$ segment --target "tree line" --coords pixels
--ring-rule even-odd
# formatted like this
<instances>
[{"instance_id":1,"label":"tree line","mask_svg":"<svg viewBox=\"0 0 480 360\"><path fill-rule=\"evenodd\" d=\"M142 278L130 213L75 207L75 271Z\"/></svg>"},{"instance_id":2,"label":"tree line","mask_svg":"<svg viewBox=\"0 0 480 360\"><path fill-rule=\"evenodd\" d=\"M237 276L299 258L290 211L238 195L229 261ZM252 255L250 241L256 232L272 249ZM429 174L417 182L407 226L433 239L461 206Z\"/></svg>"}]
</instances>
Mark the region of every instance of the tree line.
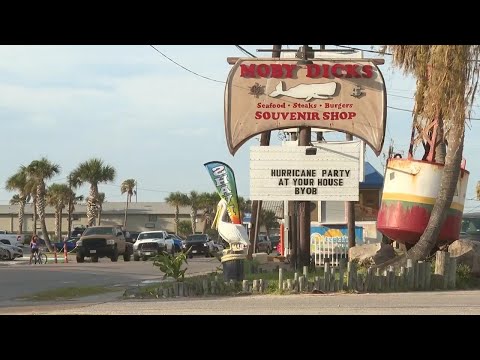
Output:
<instances>
[{"instance_id":1,"label":"tree line","mask_svg":"<svg viewBox=\"0 0 480 360\"><path fill-rule=\"evenodd\" d=\"M201 211L201 216L203 223L202 234L208 233L216 235L216 232L210 228L216 212L217 205L220 199L219 195L215 192L208 193L208 192L199 193L193 190L189 193L173 192L164 200L175 209L175 215L174 219L175 227L175 232L177 235L184 236L197 233L196 222L198 212ZM279 227L278 221L274 212L270 210L266 210L262 209L260 215L259 224L265 226L267 233L272 229ZM251 201L239 196L238 201L241 219L245 213L251 212ZM190 206L190 223L179 220L179 209L184 206Z\"/></svg>"},{"instance_id":2,"label":"tree line","mask_svg":"<svg viewBox=\"0 0 480 360\"><path fill-rule=\"evenodd\" d=\"M73 213L77 204L86 200L86 213L88 226L93 226L101 222L102 207L105 200L105 193L99 192L98 184L113 182L116 176L116 170L99 158L93 158L79 164L67 177L67 183L54 183L47 187L45 182L60 174L61 166L52 162L45 157L38 160L34 160L28 165L21 165L17 171L7 179L5 188L15 193L10 201L11 205L19 205L18 216L18 234L22 234L23 228L25 207L27 203L32 203L33 211L33 230L35 234L39 221L46 247L52 252L52 247L45 220L45 208L48 204L55 209L55 237L57 241L61 241L62 225L61 221L65 208L67 212L68 226L68 232L71 232ZM196 224L197 215L200 210L204 222L202 233L207 233L213 220L219 198L218 193L200 193L192 191L188 194L173 192L164 200L175 209L175 233L184 236L197 233ZM129 204L136 193L136 179L128 179L123 181L120 187L121 194L127 194L124 221L124 228L127 224L128 210ZM268 230L278 227L277 219L272 211L262 211L260 222ZM179 221L179 206L190 206L190 226ZM239 196L239 206L242 214L251 211L251 201ZM85 197L75 192L84 184L90 184L89 194Z\"/></svg>"}]
</instances>

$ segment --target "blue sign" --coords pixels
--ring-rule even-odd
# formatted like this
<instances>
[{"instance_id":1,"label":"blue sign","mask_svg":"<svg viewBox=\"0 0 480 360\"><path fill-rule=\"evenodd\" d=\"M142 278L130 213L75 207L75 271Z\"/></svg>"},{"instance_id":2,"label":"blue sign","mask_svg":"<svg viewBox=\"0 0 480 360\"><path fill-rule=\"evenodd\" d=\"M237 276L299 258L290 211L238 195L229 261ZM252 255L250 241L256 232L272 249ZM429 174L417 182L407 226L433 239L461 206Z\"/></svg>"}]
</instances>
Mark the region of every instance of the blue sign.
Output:
<instances>
[{"instance_id":1,"label":"blue sign","mask_svg":"<svg viewBox=\"0 0 480 360\"><path fill-rule=\"evenodd\" d=\"M348 249L348 229L347 225L325 225L321 226L311 226L311 247L313 252L315 243L319 241L324 241L333 242L334 244L346 246ZM355 228L355 239L356 245L360 245L364 243L363 232L363 227L357 226Z\"/></svg>"}]
</instances>

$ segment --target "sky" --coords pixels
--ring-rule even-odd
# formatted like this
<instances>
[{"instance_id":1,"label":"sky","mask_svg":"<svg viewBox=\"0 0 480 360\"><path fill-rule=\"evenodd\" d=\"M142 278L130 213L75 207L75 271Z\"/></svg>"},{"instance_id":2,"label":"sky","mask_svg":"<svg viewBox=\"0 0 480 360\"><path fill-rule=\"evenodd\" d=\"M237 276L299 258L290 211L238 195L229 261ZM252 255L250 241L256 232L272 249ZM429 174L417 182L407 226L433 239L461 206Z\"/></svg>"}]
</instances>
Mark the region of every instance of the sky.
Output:
<instances>
[{"instance_id":1,"label":"sky","mask_svg":"<svg viewBox=\"0 0 480 360\"><path fill-rule=\"evenodd\" d=\"M180 65L198 74L193 74L167 59L148 45L102 46L39 46L0 46L0 119L2 131L0 173L0 204L7 204L13 194L4 189L6 179L17 171L20 165L27 165L33 160L44 156L61 167L61 173L49 182L64 183L67 175L80 163L97 156L116 169L116 180L110 184L99 184L100 191L106 192L106 200L112 202L125 200L119 191L122 180L133 178L138 182L138 201L163 201L170 192L216 191L203 163L218 160L228 164L234 169L239 196L249 197L249 147L260 143L258 136L250 140L233 156L229 153L226 143L224 125L224 84L231 67L225 59L231 56L247 57L235 45L212 46L202 45L155 45L155 47ZM408 110L402 111L389 108L383 153L378 157L368 148L367 160L382 173L388 146L393 142L396 152L407 154L410 137L415 80L391 65L391 56L385 55L385 64L380 67L386 82L388 106ZM475 140L474 134L480 131L480 121L471 121L466 134L464 155L470 175L464 212L480 211L480 202L475 200L475 186L480 177L480 163L475 159L480 150L480 142ZM269 55L255 50L269 48L273 45L241 45L257 57ZM281 144L278 132L273 132L271 145ZM85 186L77 191L86 196L89 189ZM371 51L372 45L354 46ZM335 134L332 139L344 139L344 134ZM381 56L364 52L365 58ZM284 45L284 48L296 49L299 45ZM480 111L474 111L473 117L480 118ZM480 100L473 109L479 110ZM198 75L204 76L218 81L208 80Z\"/></svg>"}]
</instances>

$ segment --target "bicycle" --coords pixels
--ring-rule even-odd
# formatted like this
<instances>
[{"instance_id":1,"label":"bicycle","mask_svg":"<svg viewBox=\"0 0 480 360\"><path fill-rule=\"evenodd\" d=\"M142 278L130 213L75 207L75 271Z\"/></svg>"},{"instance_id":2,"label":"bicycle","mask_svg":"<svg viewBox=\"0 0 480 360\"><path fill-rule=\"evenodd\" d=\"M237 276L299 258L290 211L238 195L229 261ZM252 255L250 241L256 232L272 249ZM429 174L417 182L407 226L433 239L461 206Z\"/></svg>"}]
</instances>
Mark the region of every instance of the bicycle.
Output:
<instances>
[{"instance_id":1,"label":"bicycle","mask_svg":"<svg viewBox=\"0 0 480 360\"><path fill-rule=\"evenodd\" d=\"M32 263L37 264L46 264L48 260L48 259L47 255L40 251L42 250L38 249L38 252L33 253L32 262Z\"/></svg>"}]
</instances>

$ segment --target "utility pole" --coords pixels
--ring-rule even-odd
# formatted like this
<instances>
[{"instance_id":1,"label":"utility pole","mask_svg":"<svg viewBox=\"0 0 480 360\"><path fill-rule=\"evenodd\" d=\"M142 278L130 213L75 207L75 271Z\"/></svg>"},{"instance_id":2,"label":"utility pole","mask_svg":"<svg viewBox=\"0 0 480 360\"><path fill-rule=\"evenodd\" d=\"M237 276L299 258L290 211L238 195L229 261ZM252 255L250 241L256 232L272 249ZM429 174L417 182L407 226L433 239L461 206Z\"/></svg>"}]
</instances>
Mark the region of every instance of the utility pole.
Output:
<instances>
[{"instance_id":1,"label":"utility pole","mask_svg":"<svg viewBox=\"0 0 480 360\"><path fill-rule=\"evenodd\" d=\"M299 262L298 259L299 254L298 235L298 226L297 222L298 218L298 210L297 203L293 201L289 201L288 204L289 228L288 234L289 232L290 254L290 262L293 269L296 270ZM298 139L297 133L291 133L290 141L297 141Z\"/></svg>"},{"instance_id":2,"label":"utility pole","mask_svg":"<svg viewBox=\"0 0 480 360\"><path fill-rule=\"evenodd\" d=\"M297 247L298 251L297 257L299 261L298 264L300 268L310 265L310 224L311 220L310 207L310 201L299 201L297 205L298 213L298 230L299 238L297 242L299 246ZM299 127L299 139L298 146L307 146L311 144L311 127ZM305 64L308 63L308 56L311 49L308 45L303 45L301 50L302 60Z\"/></svg>"},{"instance_id":3,"label":"utility pole","mask_svg":"<svg viewBox=\"0 0 480 360\"><path fill-rule=\"evenodd\" d=\"M355 211L354 202L352 201L348 201L347 203L346 201L347 211L347 216L348 238L348 244L349 248L355 247L356 243L355 236ZM353 141L353 137L350 133L346 135L346 140L349 141Z\"/></svg>"},{"instance_id":4,"label":"utility pole","mask_svg":"<svg viewBox=\"0 0 480 360\"><path fill-rule=\"evenodd\" d=\"M136 204L138 201L138 196L137 198L138 194L137 196L138 192L138 181L135 181L135 192Z\"/></svg>"},{"instance_id":5,"label":"utility pole","mask_svg":"<svg viewBox=\"0 0 480 360\"><path fill-rule=\"evenodd\" d=\"M68 211L68 221L67 219L68 226L67 239L70 238L71 234L72 220L72 216L73 198L74 196L72 188L72 180L70 174L68 177L68 182L70 191L69 192Z\"/></svg>"},{"instance_id":6,"label":"utility pole","mask_svg":"<svg viewBox=\"0 0 480 360\"><path fill-rule=\"evenodd\" d=\"M251 230L249 236L250 247L249 245L247 258L251 260L253 252L256 247L256 240L258 236L259 229L258 222L259 216L262 206L262 200L255 200L252 202L251 225ZM261 133L260 146L269 146L270 142L271 132L269 131ZM272 58L280 58L281 51L282 45L273 45Z\"/></svg>"}]
</instances>

